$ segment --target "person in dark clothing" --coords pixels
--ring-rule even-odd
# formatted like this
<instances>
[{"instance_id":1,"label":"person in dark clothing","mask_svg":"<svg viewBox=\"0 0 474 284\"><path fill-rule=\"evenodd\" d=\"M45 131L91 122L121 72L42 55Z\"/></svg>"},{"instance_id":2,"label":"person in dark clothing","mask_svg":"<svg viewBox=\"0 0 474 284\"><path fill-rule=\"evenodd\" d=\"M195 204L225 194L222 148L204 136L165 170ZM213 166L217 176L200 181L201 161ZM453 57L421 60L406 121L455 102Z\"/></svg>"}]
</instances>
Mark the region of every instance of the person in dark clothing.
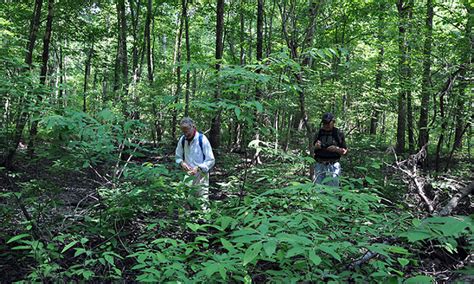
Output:
<instances>
[{"instance_id":1,"label":"person in dark clothing","mask_svg":"<svg viewBox=\"0 0 474 284\"><path fill-rule=\"evenodd\" d=\"M325 113L322 117L322 127L316 135L314 141L315 151L314 156L316 161L315 170L315 176L313 182L316 184L321 184L338 187L339 185L339 177L341 174L341 166L339 162L340 158L348 152L343 132L334 126L335 122L335 116L331 113Z\"/></svg>"}]
</instances>

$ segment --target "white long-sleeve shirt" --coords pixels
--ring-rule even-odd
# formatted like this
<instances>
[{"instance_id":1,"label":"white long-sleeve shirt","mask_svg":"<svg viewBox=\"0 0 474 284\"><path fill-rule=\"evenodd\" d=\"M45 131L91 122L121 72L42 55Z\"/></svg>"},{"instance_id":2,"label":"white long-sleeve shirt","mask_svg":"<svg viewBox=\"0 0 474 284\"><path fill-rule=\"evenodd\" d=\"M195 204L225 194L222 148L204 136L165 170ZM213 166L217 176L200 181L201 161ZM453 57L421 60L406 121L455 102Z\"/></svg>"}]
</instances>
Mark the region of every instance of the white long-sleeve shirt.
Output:
<instances>
[{"instance_id":1,"label":"white long-sleeve shirt","mask_svg":"<svg viewBox=\"0 0 474 284\"><path fill-rule=\"evenodd\" d=\"M209 141L205 135L196 131L196 134L191 142L189 142L183 137L179 138L175 153L176 155L176 163L180 164L183 160L183 152L184 150L185 161L191 168L199 167L203 172L208 173L210 169L214 166L215 160L211 145ZM202 135L202 152L199 143L199 136ZM181 139L184 139L184 149L183 148ZM203 151L205 156L205 161L203 158Z\"/></svg>"}]
</instances>

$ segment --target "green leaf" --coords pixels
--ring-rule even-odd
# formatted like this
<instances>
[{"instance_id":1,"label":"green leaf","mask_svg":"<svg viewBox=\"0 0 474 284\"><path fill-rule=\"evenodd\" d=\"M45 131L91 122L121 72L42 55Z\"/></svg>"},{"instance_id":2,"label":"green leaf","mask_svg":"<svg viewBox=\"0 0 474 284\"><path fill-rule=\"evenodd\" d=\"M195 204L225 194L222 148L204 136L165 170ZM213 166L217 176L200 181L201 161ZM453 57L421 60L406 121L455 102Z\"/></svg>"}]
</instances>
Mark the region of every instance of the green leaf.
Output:
<instances>
[{"instance_id":1,"label":"green leaf","mask_svg":"<svg viewBox=\"0 0 474 284\"><path fill-rule=\"evenodd\" d=\"M195 232L201 228L201 225L193 223L186 223L187 226L194 232Z\"/></svg>"},{"instance_id":2,"label":"green leaf","mask_svg":"<svg viewBox=\"0 0 474 284\"><path fill-rule=\"evenodd\" d=\"M309 258L316 266L320 264L321 263L321 259L320 257L316 255L314 250L310 250L309 254Z\"/></svg>"},{"instance_id":3,"label":"green leaf","mask_svg":"<svg viewBox=\"0 0 474 284\"><path fill-rule=\"evenodd\" d=\"M84 248L76 248L76 253L75 251L74 257L76 257L83 254L87 252Z\"/></svg>"},{"instance_id":4,"label":"green leaf","mask_svg":"<svg viewBox=\"0 0 474 284\"><path fill-rule=\"evenodd\" d=\"M258 242L253 244L246 250L246 251L243 257L243 263L244 267L246 265L255 259L260 252L262 248L262 242Z\"/></svg>"},{"instance_id":5,"label":"green leaf","mask_svg":"<svg viewBox=\"0 0 474 284\"><path fill-rule=\"evenodd\" d=\"M72 241L72 242L65 246L61 252L62 253L63 253L72 247L77 243L79 242L77 241Z\"/></svg>"},{"instance_id":6,"label":"green leaf","mask_svg":"<svg viewBox=\"0 0 474 284\"><path fill-rule=\"evenodd\" d=\"M411 231L407 232L400 234L400 236L405 237L411 242L415 242L421 240L427 239L433 236L433 235L425 231Z\"/></svg>"},{"instance_id":7,"label":"green leaf","mask_svg":"<svg viewBox=\"0 0 474 284\"><path fill-rule=\"evenodd\" d=\"M318 248L324 252L327 253L339 261L341 260L340 255L336 253L334 249L326 245L323 244L318 247Z\"/></svg>"},{"instance_id":8,"label":"green leaf","mask_svg":"<svg viewBox=\"0 0 474 284\"><path fill-rule=\"evenodd\" d=\"M235 251L235 249L233 245L227 240L223 238L220 239L220 240L224 248L230 252Z\"/></svg>"},{"instance_id":9,"label":"green leaf","mask_svg":"<svg viewBox=\"0 0 474 284\"><path fill-rule=\"evenodd\" d=\"M286 258L290 258L297 255L302 254L306 251L305 250L303 247L299 246L296 246L287 251Z\"/></svg>"},{"instance_id":10,"label":"green leaf","mask_svg":"<svg viewBox=\"0 0 474 284\"><path fill-rule=\"evenodd\" d=\"M114 261L114 259L112 255L104 253L103 256L104 258L110 265L115 266Z\"/></svg>"},{"instance_id":11,"label":"green leaf","mask_svg":"<svg viewBox=\"0 0 474 284\"><path fill-rule=\"evenodd\" d=\"M263 107L261 103L257 101L255 103L256 108L259 113L263 112Z\"/></svg>"},{"instance_id":12,"label":"green leaf","mask_svg":"<svg viewBox=\"0 0 474 284\"><path fill-rule=\"evenodd\" d=\"M263 248L267 256L271 257L276 250L276 246L277 244L276 240L272 239L271 239L263 244Z\"/></svg>"},{"instance_id":13,"label":"green leaf","mask_svg":"<svg viewBox=\"0 0 474 284\"><path fill-rule=\"evenodd\" d=\"M12 248L12 250L27 250L31 249L31 246L25 245L20 245L22 246L17 246Z\"/></svg>"},{"instance_id":14,"label":"green leaf","mask_svg":"<svg viewBox=\"0 0 474 284\"><path fill-rule=\"evenodd\" d=\"M409 262L409 260L404 258L397 258L398 261L402 267L405 267Z\"/></svg>"},{"instance_id":15,"label":"green leaf","mask_svg":"<svg viewBox=\"0 0 474 284\"><path fill-rule=\"evenodd\" d=\"M262 236L260 235L248 235L244 236L238 237L234 239L232 239L232 242L237 243L251 243L255 241L261 240L262 238Z\"/></svg>"},{"instance_id":16,"label":"green leaf","mask_svg":"<svg viewBox=\"0 0 474 284\"><path fill-rule=\"evenodd\" d=\"M241 110L239 107L235 107L234 110L235 113L238 120L240 120Z\"/></svg>"},{"instance_id":17,"label":"green leaf","mask_svg":"<svg viewBox=\"0 0 474 284\"><path fill-rule=\"evenodd\" d=\"M434 279L432 277L421 275L413 277L412 277L403 282L403 283L408 284L417 284L430 283L434 283Z\"/></svg>"},{"instance_id":18,"label":"green leaf","mask_svg":"<svg viewBox=\"0 0 474 284\"><path fill-rule=\"evenodd\" d=\"M25 233L23 234L17 235L11 238L7 241L7 244L10 243L14 242L21 239L26 238L24 237L28 237L31 235L29 234Z\"/></svg>"}]
</instances>

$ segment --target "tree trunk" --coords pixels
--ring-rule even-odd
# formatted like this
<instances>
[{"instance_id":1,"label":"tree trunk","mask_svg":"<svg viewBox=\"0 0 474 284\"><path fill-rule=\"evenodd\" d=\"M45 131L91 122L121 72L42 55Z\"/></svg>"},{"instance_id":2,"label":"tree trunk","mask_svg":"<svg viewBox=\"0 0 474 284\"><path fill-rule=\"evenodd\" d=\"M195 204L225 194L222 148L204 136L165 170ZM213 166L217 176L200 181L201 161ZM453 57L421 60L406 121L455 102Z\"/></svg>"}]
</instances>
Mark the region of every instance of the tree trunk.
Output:
<instances>
[{"instance_id":1,"label":"tree trunk","mask_svg":"<svg viewBox=\"0 0 474 284\"><path fill-rule=\"evenodd\" d=\"M474 38L471 33L474 22L474 8L468 1L464 4L467 11L467 15L468 19L465 29L465 35L462 42L463 46L462 63L465 67L461 69L460 74L460 79L456 110L456 118L455 139L454 148L461 148L462 144L462 140L463 130L465 128L465 124L469 122L468 114L465 113L465 102L470 100L465 97L465 91L467 87L469 80L466 76L468 75L467 70L472 63L472 57L474 42Z\"/></svg>"},{"instance_id":2,"label":"tree trunk","mask_svg":"<svg viewBox=\"0 0 474 284\"><path fill-rule=\"evenodd\" d=\"M53 7L54 9L54 0L48 0L48 12L46 25L45 32L43 39L42 65L40 72L40 78L39 82L42 88L41 92L42 94L37 96L37 100L36 105L38 106L42 103L43 95L47 95L46 88L47 88L46 81L47 73L48 69L49 51L50 44L52 33L52 24L54 15ZM30 142L29 151L31 155L34 151L35 142L38 130L38 120L34 120L31 127L30 132Z\"/></svg>"},{"instance_id":3,"label":"tree trunk","mask_svg":"<svg viewBox=\"0 0 474 284\"><path fill-rule=\"evenodd\" d=\"M221 95L221 88L220 83L219 74L223 52L223 42L224 20L224 10L225 0L217 0L216 29L216 49L215 54L216 64L215 66L217 79L217 83L214 98L216 102L220 99ZM217 113L213 118L211 123L210 138L210 142L212 146L217 149L220 145L221 137L220 130L221 132L221 110L219 109Z\"/></svg>"},{"instance_id":4,"label":"tree trunk","mask_svg":"<svg viewBox=\"0 0 474 284\"><path fill-rule=\"evenodd\" d=\"M258 0L257 7L257 35L256 50L256 54L257 64L262 64L263 54L263 24L264 4L264 0ZM255 125L256 123L255 132L255 140L260 140L259 123L260 118L257 112L255 114ZM256 92L256 101L260 101L262 96L262 91L257 81ZM259 151L256 151L253 159L257 164L261 164L261 160L259 155ZM257 75L261 74L261 69L259 66L256 71Z\"/></svg>"},{"instance_id":5,"label":"tree trunk","mask_svg":"<svg viewBox=\"0 0 474 284\"><path fill-rule=\"evenodd\" d=\"M64 98L64 78L65 74L64 63L64 57L63 52L62 45L60 45L59 50L59 86L58 101L58 105L61 104L61 106L64 106L64 102L63 104Z\"/></svg>"},{"instance_id":6,"label":"tree trunk","mask_svg":"<svg viewBox=\"0 0 474 284\"><path fill-rule=\"evenodd\" d=\"M411 66L411 46L408 42L409 35L412 19L413 12L412 14L413 1L408 3L409 6L407 23L406 36L407 41L406 45L407 49L406 81L408 84L406 91L407 105L407 126L408 136L409 152L413 154L415 150L414 129L413 109L412 98L412 78L413 72Z\"/></svg>"},{"instance_id":7,"label":"tree trunk","mask_svg":"<svg viewBox=\"0 0 474 284\"><path fill-rule=\"evenodd\" d=\"M422 97L421 102L421 106L419 122L418 126L419 130L418 148L422 148L429 141L428 120L428 115L430 99L431 85L431 53L432 47L433 15L433 0L427 0L427 6L425 28L425 38L423 50L423 74L421 94Z\"/></svg>"},{"instance_id":8,"label":"tree trunk","mask_svg":"<svg viewBox=\"0 0 474 284\"><path fill-rule=\"evenodd\" d=\"M187 64L186 73L186 83L185 104L185 116L188 117L189 115L189 105L191 86L190 70L191 58L190 44L189 37L189 19L187 9L188 1L186 0L182 0L183 18L184 16L185 26L185 34L186 56L186 60Z\"/></svg>"},{"instance_id":9,"label":"tree trunk","mask_svg":"<svg viewBox=\"0 0 474 284\"><path fill-rule=\"evenodd\" d=\"M184 23L183 17L179 17L179 29L177 35L175 47L175 56L174 64L176 67L176 84L175 103L178 103L181 95L181 88L182 90L181 81L181 50L182 34ZM176 141L176 134L177 118L178 112L176 106L173 110L172 124L172 141Z\"/></svg>"},{"instance_id":10,"label":"tree trunk","mask_svg":"<svg viewBox=\"0 0 474 284\"><path fill-rule=\"evenodd\" d=\"M90 75L91 65L92 58L94 50L94 41L92 37L91 46L89 49L88 55L85 64L84 78L83 91L83 112L86 112L87 109L86 104L87 90L88 84L88 80Z\"/></svg>"},{"instance_id":11,"label":"tree trunk","mask_svg":"<svg viewBox=\"0 0 474 284\"><path fill-rule=\"evenodd\" d=\"M145 30L144 34L146 43L146 50L148 81L149 79L150 84L153 83L154 79L153 72L153 66L151 48L151 41L150 30L152 15L152 0L148 0L147 5L147 13L145 25Z\"/></svg>"},{"instance_id":12,"label":"tree trunk","mask_svg":"<svg viewBox=\"0 0 474 284\"><path fill-rule=\"evenodd\" d=\"M121 77L118 81L118 89L121 93L118 100L123 103L123 107L124 115L128 116L127 111L126 100L128 93L129 82L128 77L128 66L127 43L127 26L126 17L125 0L118 0L117 4L118 30L118 36L119 34L118 43L117 65L118 71Z\"/></svg>"},{"instance_id":13,"label":"tree trunk","mask_svg":"<svg viewBox=\"0 0 474 284\"><path fill-rule=\"evenodd\" d=\"M404 152L405 148L406 119L407 117L407 97L409 88L408 75L409 72L408 67L409 62L408 58L409 54L408 51L407 32L407 28L410 8L411 10L411 4L406 2L403 0L398 0L397 5L399 16L399 36L398 40L400 56L399 57L399 75L400 89L398 99L398 107L397 130L397 138L396 151L400 153Z\"/></svg>"},{"instance_id":14,"label":"tree trunk","mask_svg":"<svg viewBox=\"0 0 474 284\"><path fill-rule=\"evenodd\" d=\"M22 137L23 130L28 119L29 113L26 108L27 108L27 104L24 102L20 102L20 111L16 120L17 121L15 129L13 136L12 141L8 141L9 145L6 156L3 159L2 163L6 168L11 169L13 160L17 149ZM33 53L39 27L41 15L41 11L43 2L42 0L36 0L35 3L32 17L30 22L29 35L29 39L26 46L25 63L26 67L24 68L23 72L29 71L32 67L32 63Z\"/></svg>"},{"instance_id":15,"label":"tree trunk","mask_svg":"<svg viewBox=\"0 0 474 284\"><path fill-rule=\"evenodd\" d=\"M132 49L132 73L135 77L138 72L139 55L138 52L139 41L138 36L138 27L140 15L141 5L141 1L129 0L131 16L132 27L131 31L132 31L133 42ZM147 28L145 23L145 30ZM148 21L148 16L147 19Z\"/></svg>"},{"instance_id":16,"label":"tree trunk","mask_svg":"<svg viewBox=\"0 0 474 284\"><path fill-rule=\"evenodd\" d=\"M376 65L375 86L375 90L377 98L376 99L376 104L373 111L370 123L370 128L369 133L372 135L376 135L377 129L380 113L380 102L381 104L383 94L382 87L383 72L382 67L384 59L384 45L383 47L384 31L385 26L384 23L384 19L385 5L380 3L378 30L377 38L379 47L379 52Z\"/></svg>"}]
</instances>

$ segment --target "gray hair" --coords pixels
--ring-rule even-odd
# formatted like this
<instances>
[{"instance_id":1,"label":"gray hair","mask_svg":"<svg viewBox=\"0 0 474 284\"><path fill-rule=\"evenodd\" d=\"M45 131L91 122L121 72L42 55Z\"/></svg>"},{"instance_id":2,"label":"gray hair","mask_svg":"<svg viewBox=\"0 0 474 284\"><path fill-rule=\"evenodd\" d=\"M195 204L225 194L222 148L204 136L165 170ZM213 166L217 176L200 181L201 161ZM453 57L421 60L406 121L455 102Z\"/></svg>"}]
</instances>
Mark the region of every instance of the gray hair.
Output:
<instances>
[{"instance_id":1,"label":"gray hair","mask_svg":"<svg viewBox=\"0 0 474 284\"><path fill-rule=\"evenodd\" d=\"M194 126L194 122L191 118L187 117L185 117L181 120L180 125L185 125L190 127L194 127L195 125Z\"/></svg>"}]
</instances>

